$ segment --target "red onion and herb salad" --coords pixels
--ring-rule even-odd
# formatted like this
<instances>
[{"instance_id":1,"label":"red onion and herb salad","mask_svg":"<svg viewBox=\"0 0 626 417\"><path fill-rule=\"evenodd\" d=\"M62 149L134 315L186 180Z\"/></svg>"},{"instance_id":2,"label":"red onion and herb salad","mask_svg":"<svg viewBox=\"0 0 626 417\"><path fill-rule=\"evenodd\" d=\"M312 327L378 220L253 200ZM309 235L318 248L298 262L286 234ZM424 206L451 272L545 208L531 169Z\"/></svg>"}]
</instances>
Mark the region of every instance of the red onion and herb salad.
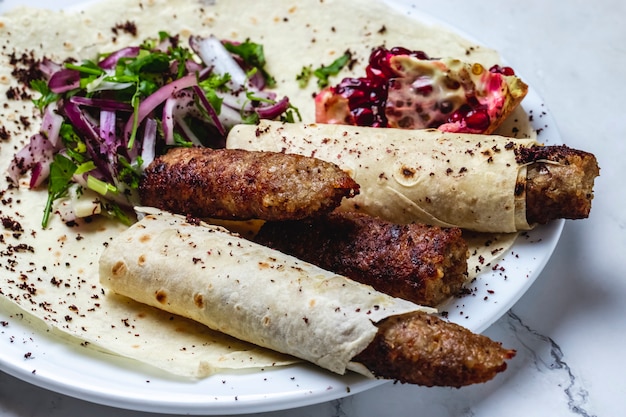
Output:
<instances>
[{"instance_id":1,"label":"red onion and herb salad","mask_svg":"<svg viewBox=\"0 0 626 417\"><path fill-rule=\"evenodd\" d=\"M40 187L47 179L48 197L41 225L46 228L55 201L62 198L65 203L59 211L65 221L97 214L111 215L127 223L131 222L123 208L139 204L137 189L143 170L155 157L171 147L192 146L223 147L228 130L238 123L256 123L260 118L292 122L301 117L286 97L278 97L270 89L276 82L266 70L263 46L247 40L239 43L222 41L213 36L206 37L192 36L184 47L178 37L161 32L158 38L144 41L141 45L126 47L84 62L69 61L58 63L43 59L39 65L45 79L33 81L30 86L41 94L34 102L42 114L41 130L31 137L29 143L14 156L7 175L15 183L30 171L30 188Z\"/></svg>"}]
</instances>

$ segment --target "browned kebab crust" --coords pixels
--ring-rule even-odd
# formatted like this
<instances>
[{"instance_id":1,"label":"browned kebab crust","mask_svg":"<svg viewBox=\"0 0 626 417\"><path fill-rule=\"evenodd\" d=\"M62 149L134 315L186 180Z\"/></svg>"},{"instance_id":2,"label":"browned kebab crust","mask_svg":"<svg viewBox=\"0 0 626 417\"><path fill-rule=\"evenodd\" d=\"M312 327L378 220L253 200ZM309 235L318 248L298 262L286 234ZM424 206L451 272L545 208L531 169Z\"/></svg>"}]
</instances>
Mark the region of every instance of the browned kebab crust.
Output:
<instances>
[{"instance_id":1,"label":"browned kebab crust","mask_svg":"<svg viewBox=\"0 0 626 417\"><path fill-rule=\"evenodd\" d=\"M489 381L498 373L504 371L507 366L506 360L515 356L516 351L503 348L500 344L483 335L476 334L461 326L423 312L417 312L396 316L392 316L377 324L378 330L376 337L366 348L352 359L363 365L378 378L392 379L399 382L430 386L442 386L459 387Z\"/></svg>"},{"instance_id":2,"label":"browned kebab crust","mask_svg":"<svg viewBox=\"0 0 626 417\"><path fill-rule=\"evenodd\" d=\"M434 306L460 291L467 278L468 246L459 228L443 228L418 224L395 224L366 214L338 211L313 219L284 222L266 222L255 237L256 242L273 248L352 279L372 286L378 291L423 305Z\"/></svg>"},{"instance_id":3,"label":"browned kebab crust","mask_svg":"<svg viewBox=\"0 0 626 417\"><path fill-rule=\"evenodd\" d=\"M593 187L595 178L599 175L599 166L594 155L584 151L570 148L564 145L555 145L551 146L535 146L527 148L520 147L516 149L516 161L521 164L528 164L525 188L519 185L515 193L526 192L526 216L529 224L543 224L556 219L581 219L589 217L593 195Z\"/></svg>"},{"instance_id":4,"label":"browned kebab crust","mask_svg":"<svg viewBox=\"0 0 626 417\"><path fill-rule=\"evenodd\" d=\"M350 197L358 194L359 186L351 177L334 164L310 157L270 152L258 152L233 149L185 148L175 148L154 160L145 170L139 188L141 203L179 214L220 219L241 220L251 219L274 220L285 220L305 218L331 211L339 205L344 197Z\"/></svg>"}]
</instances>

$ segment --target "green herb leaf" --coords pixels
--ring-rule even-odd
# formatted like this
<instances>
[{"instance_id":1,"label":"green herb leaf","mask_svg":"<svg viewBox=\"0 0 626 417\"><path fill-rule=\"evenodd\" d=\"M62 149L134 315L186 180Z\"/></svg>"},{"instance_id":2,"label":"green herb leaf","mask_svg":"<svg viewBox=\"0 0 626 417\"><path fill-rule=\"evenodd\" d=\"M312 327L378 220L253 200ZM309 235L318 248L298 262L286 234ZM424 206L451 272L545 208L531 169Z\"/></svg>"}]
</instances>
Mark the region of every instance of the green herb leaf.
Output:
<instances>
[{"instance_id":1,"label":"green herb leaf","mask_svg":"<svg viewBox=\"0 0 626 417\"><path fill-rule=\"evenodd\" d=\"M102 75L106 72L92 61L85 61L81 64L65 63L65 68L74 70L79 72L83 74L90 75L98 76Z\"/></svg>"},{"instance_id":2,"label":"green herb leaf","mask_svg":"<svg viewBox=\"0 0 626 417\"><path fill-rule=\"evenodd\" d=\"M127 185L132 189L138 189L141 176L141 171L140 167L143 162L142 156L137 156L136 161L132 164L124 157L120 155L119 158L119 162L122 168L120 170L117 176L119 180Z\"/></svg>"},{"instance_id":3,"label":"green herb leaf","mask_svg":"<svg viewBox=\"0 0 626 417\"><path fill-rule=\"evenodd\" d=\"M192 55L191 51L187 48L178 46L176 47L171 47L168 52L169 52L171 58L177 62L177 79L182 78L185 74L186 68L186 64L187 60L191 59Z\"/></svg>"},{"instance_id":4,"label":"green herb leaf","mask_svg":"<svg viewBox=\"0 0 626 417\"><path fill-rule=\"evenodd\" d=\"M220 74L211 74L206 79L199 81L199 85L204 92L209 102L219 116L221 112L221 108L223 100L222 98L218 96L217 92L227 90L227 84L231 78L230 74L218 75ZM199 106L200 109L203 106Z\"/></svg>"},{"instance_id":5,"label":"green herb leaf","mask_svg":"<svg viewBox=\"0 0 626 417\"><path fill-rule=\"evenodd\" d=\"M48 181L48 196L42 221L42 227L47 227L49 216L52 210L52 205L55 200L63 196L68 190L72 182L72 178L77 168L76 164L66 157L60 154L56 154L53 161L50 166L50 173Z\"/></svg>"},{"instance_id":6,"label":"green herb leaf","mask_svg":"<svg viewBox=\"0 0 626 417\"><path fill-rule=\"evenodd\" d=\"M129 226L133 224L133 221L121 207L117 204L113 202L108 202L102 206L103 208L109 216L119 220L123 224Z\"/></svg>"},{"instance_id":7,"label":"green herb leaf","mask_svg":"<svg viewBox=\"0 0 626 417\"><path fill-rule=\"evenodd\" d=\"M68 156L75 162L82 163L88 159L87 152L87 147L85 143L75 130L71 124L64 122L61 126L59 134L64 145Z\"/></svg>"},{"instance_id":8,"label":"green herb leaf","mask_svg":"<svg viewBox=\"0 0 626 417\"><path fill-rule=\"evenodd\" d=\"M174 132L174 140L175 146L182 147L186 147L188 148L193 147L194 143L188 140L182 135L178 132Z\"/></svg>"},{"instance_id":9,"label":"green herb leaf","mask_svg":"<svg viewBox=\"0 0 626 417\"><path fill-rule=\"evenodd\" d=\"M77 168L75 172L75 175L81 175L85 173L89 172L97 168L93 161L87 161L77 166Z\"/></svg>"},{"instance_id":10,"label":"green herb leaf","mask_svg":"<svg viewBox=\"0 0 626 417\"><path fill-rule=\"evenodd\" d=\"M53 93L48 86L47 82L43 80L34 80L30 82L30 87L41 94L41 97L32 101L38 109L43 112L45 108L50 104L57 101L60 97L59 94Z\"/></svg>"},{"instance_id":11,"label":"green herb leaf","mask_svg":"<svg viewBox=\"0 0 626 417\"><path fill-rule=\"evenodd\" d=\"M301 71L296 77L296 81L297 81L300 88L305 88L308 84L313 75L313 73L312 66L308 65L310 66L304 66Z\"/></svg>"},{"instance_id":12,"label":"green herb leaf","mask_svg":"<svg viewBox=\"0 0 626 417\"><path fill-rule=\"evenodd\" d=\"M133 96L131 100L131 104L133 108L133 113L132 118L133 121L131 134L128 142L127 147L129 150L133 148L137 133L139 117L140 95L139 88Z\"/></svg>"},{"instance_id":13,"label":"green herb leaf","mask_svg":"<svg viewBox=\"0 0 626 417\"><path fill-rule=\"evenodd\" d=\"M224 43L225 48L230 52L239 56L247 65L257 69L264 77L269 88L276 86L276 79L268 73L265 68L266 62L263 45L255 43L247 39L246 41L238 44L227 42Z\"/></svg>"},{"instance_id":14,"label":"green herb leaf","mask_svg":"<svg viewBox=\"0 0 626 417\"><path fill-rule=\"evenodd\" d=\"M160 74L168 70L170 65L170 58L168 54L161 52L151 52L142 50L137 57L129 61L126 66L126 70L133 74L139 74L142 72L156 73Z\"/></svg>"},{"instance_id":15,"label":"green herb leaf","mask_svg":"<svg viewBox=\"0 0 626 417\"><path fill-rule=\"evenodd\" d=\"M98 179L91 175L87 175L87 188L92 190L105 197L109 192L113 193L117 193L117 189L114 185Z\"/></svg>"},{"instance_id":16,"label":"green herb leaf","mask_svg":"<svg viewBox=\"0 0 626 417\"><path fill-rule=\"evenodd\" d=\"M302 117L300 112L298 108L290 104L289 109L289 110L284 113L285 114L281 116L281 121L288 123L295 123L295 119L294 114L296 115L299 121L302 121Z\"/></svg>"},{"instance_id":17,"label":"green herb leaf","mask_svg":"<svg viewBox=\"0 0 626 417\"><path fill-rule=\"evenodd\" d=\"M323 88L329 85L329 77L333 75L337 75L351 60L351 52L348 50L340 57L335 60L331 65L327 66L323 65L313 71L313 75L318 78L318 87Z\"/></svg>"}]
</instances>

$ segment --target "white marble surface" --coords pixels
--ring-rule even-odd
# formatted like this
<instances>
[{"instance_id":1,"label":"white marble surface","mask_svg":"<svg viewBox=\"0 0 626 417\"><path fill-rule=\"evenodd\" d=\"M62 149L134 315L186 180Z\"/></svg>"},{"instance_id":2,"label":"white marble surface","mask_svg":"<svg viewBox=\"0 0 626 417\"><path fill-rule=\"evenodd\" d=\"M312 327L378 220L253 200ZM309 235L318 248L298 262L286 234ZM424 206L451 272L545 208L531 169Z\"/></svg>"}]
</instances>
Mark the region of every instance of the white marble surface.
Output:
<instances>
[{"instance_id":1,"label":"white marble surface","mask_svg":"<svg viewBox=\"0 0 626 417\"><path fill-rule=\"evenodd\" d=\"M624 72L626 65L626 2L615 0L548 2L541 0L484 0L480 2L422 0L414 2L420 10L445 21L497 49L544 99L557 123L565 144L596 153L602 169L590 219L567 222L559 245L540 277L512 310L487 330L486 334L517 350L518 354L506 372L487 384L460 389L434 389L388 384L343 399L297 409L257 414L264 417L396 416L597 416L606 417L623 415L626 404L626 386L622 356L626 342L626 248L625 182L621 170L626 150L626 115L623 104L626 91ZM124 410L90 403L41 389L0 372L0 415L10 417L110 416L145 417L163 415ZM0 0L0 12L21 2ZM54 2L55 7L76 2Z\"/></svg>"}]
</instances>

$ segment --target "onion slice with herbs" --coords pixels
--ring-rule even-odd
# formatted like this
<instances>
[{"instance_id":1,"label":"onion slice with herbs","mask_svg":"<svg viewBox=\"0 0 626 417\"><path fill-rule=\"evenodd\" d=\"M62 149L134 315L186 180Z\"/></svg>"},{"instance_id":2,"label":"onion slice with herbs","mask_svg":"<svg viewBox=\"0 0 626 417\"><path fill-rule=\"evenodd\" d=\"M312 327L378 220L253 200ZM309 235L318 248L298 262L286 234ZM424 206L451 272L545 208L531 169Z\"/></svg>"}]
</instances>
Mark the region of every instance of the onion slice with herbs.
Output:
<instances>
[{"instance_id":1,"label":"onion slice with herbs","mask_svg":"<svg viewBox=\"0 0 626 417\"><path fill-rule=\"evenodd\" d=\"M128 46L104 55L95 61L56 63L48 59L41 60L39 68L46 79L33 82L31 86L42 94L35 102L42 114L42 127L29 139L29 144L15 154L7 174L15 184L30 171L29 188L40 187L47 179L49 196L42 225L46 227L53 201L60 198L78 204L83 187L99 194L100 210L80 210L84 212L109 214L129 223L121 208L139 204L136 190L143 169L161 152L175 146L200 146L223 147L229 128L240 123L254 123L262 117L292 122L298 113L286 97L276 100L276 94L263 88L270 84L267 71L247 61L253 51L262 56L262 46L247 41L235 47L248 49L241 57L232 51L234 44L222 41L213 36L191 36L187 47L182 46L179 37L161 33L159 38L145 40L140 46ZM78 215L64 207L68 219ZM255 62L264 62L263 56L255 58Z\"/></svg>"}]
</instances>

